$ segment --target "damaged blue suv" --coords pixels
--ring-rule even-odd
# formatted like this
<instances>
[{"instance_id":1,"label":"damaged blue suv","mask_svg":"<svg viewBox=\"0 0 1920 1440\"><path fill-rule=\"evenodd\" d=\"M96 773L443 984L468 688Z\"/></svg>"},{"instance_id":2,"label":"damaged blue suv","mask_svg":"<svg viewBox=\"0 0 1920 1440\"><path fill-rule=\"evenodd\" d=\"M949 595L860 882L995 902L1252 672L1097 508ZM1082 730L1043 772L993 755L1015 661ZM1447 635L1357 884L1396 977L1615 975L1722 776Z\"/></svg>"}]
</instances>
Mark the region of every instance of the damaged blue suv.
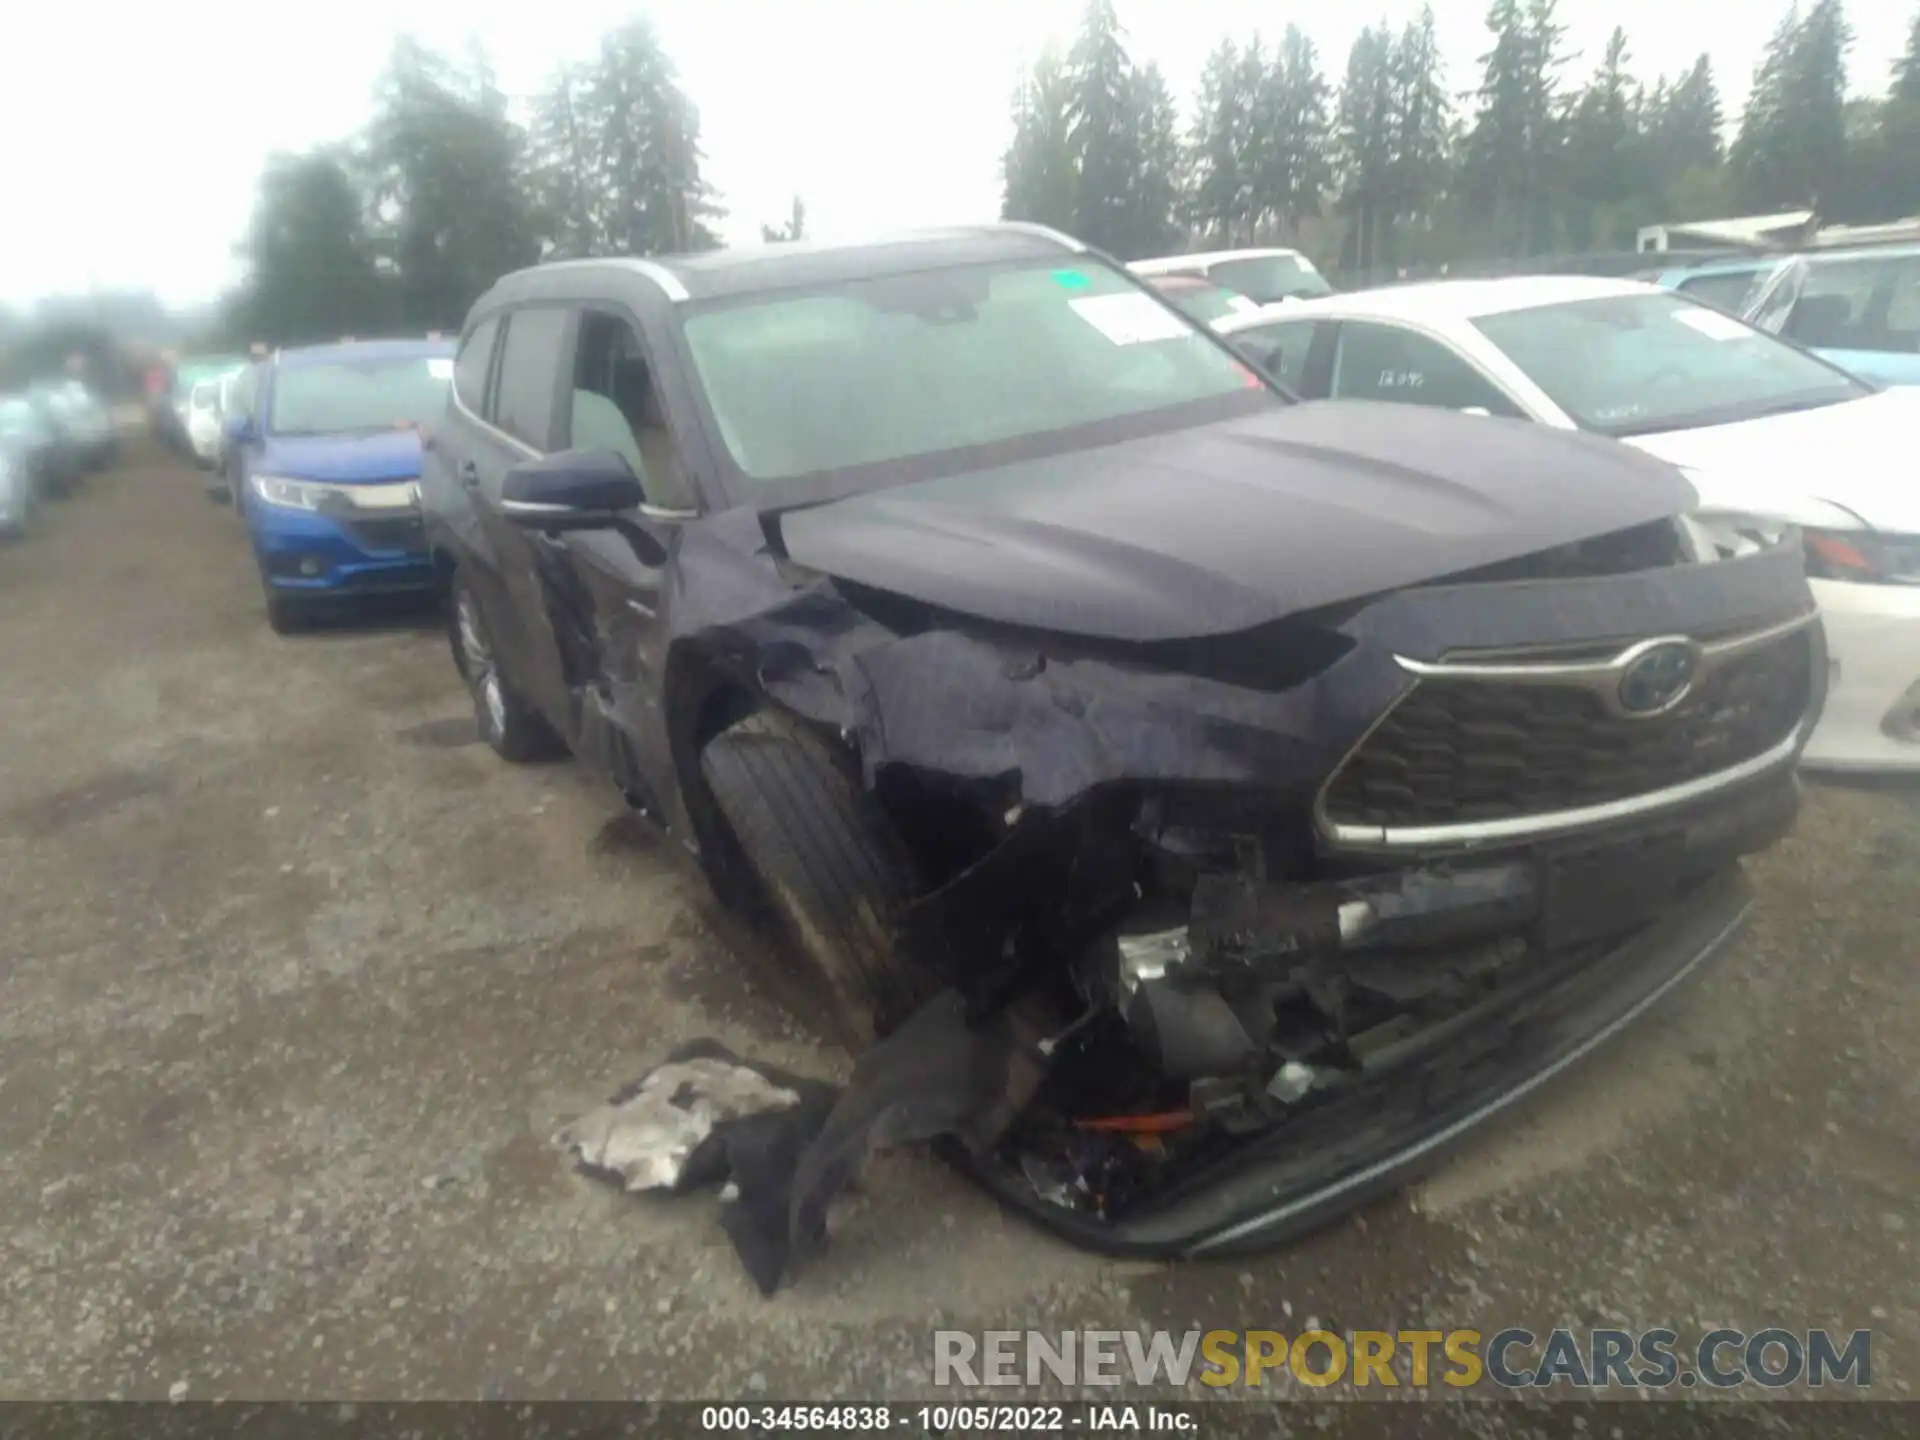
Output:
<instances>
[{"instance_id":1,"label":"damaged blue suv","mask_svg":"<svg viewBox=\"0 0 1920 1440\"><path fill-rule=\"evenodd\" d=\"M445 409L453 364L453 344L432 339L357 342L284 350L263 366L254 406L226 422L235 465L233 496L248 526L273 628L282 633L304 628L324 609L367 595L432 590L435 577L422 540L419 500L422 425L439 418Z\"/></svg>"}]
</instances>

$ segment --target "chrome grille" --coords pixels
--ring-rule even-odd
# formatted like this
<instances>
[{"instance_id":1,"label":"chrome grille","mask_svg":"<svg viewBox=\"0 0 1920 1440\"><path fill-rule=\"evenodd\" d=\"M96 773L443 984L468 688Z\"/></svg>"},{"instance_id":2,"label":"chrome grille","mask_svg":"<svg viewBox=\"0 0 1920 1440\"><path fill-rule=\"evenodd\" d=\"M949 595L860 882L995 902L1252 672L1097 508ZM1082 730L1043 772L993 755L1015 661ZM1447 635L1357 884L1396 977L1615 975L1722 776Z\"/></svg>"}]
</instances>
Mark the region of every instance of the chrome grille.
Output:
<instances>
[{"instance_id":1,"label":"chrome grille","mask_svg":"<svg viewBox=\"0 0 1920 1440\"><path fill-rule=\"evenodd\" d=\"M1557 656L1537 657L1532 665L1509 665L1505 676L1448 675L1448 664L1432 666L1341 766L1322 794L1322 818L1334 825L1389 829L1510 821L1621 801L1700 781L1761 756L1791 736L1812 703L1813 634L1807 624L1701 647L1710 663L1675 708L1650 717L1624 714L1593 676L1559 675L1582 668Z\"/></svg>"}]
</instances>

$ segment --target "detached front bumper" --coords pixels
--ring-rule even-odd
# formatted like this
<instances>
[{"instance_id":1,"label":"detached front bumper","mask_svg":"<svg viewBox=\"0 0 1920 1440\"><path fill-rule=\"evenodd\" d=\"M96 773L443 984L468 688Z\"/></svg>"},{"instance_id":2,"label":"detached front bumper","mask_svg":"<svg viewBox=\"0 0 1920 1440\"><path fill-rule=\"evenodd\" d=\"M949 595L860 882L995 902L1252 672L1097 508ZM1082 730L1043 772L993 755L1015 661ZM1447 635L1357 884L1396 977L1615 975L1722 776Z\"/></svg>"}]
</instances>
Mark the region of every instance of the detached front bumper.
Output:
<instances>
[{"instance_id":1,"label":"detached front bumper","mask_svg":"<svg viewBox=\"0 0 1920 1440\"><path fill-rule=\"evenodd\" d=\"M1859 584L1816 580L1809 582L1820 607L1827 636L1829 667L1826 709L1801 759L1809 770L1836 772L1920 772L1920 587Z\"/></svg>"},{"instance_id":2,"label":"detached front bumper","mask_svg":"<svg viewBox=\"0 0 1920 1440\"><path fill-rule=\"evenodd\" d=\"M1731 804L1723 803L1609 836L1585 836L1583 849L1486 859L1483 875L1529 873L1527 885L1459 886L1460 906L1430 913L1431 935L1460 933L1463 950L1476 913L1536 937L1528 954L1505 968L1499 983L1444 1013L1429 1014L1401 1040L1393 1040L1273 1123L1166 1174L1153 1195L1105 1217L1045 1199L1004 1151L976 1154L955 1143L948 1155L1005 1204L1076 1243L1104 1252L1159 1257L1236 1253L1279 1244L1423 1175L1473 1132L1630 1024L1727 943L1748 909L1752 895L1737 857L1765 847L1792 825L1799 793L1791 774L1775 774ZM1606 897L1627 896L1641 879L1658 899L1637 926L1604 939ZM1403 916L1397 939L1411 940L1421 920ZM1448 888L1447 870L1437 869L1433 888Z\"/></svg>"},{"instance_id":3,"label":"detached front bumper","mask_svg":"<svg viewBox=\"0 0 1920 1440\"><path fill-rule=\"evenodd\" d=\"M262 578L272 592L316 598L422 591L434 588L435 572L426 548L418 512L398 512L345 519L310 511L272 505L251 495L246 513Z\"/></svg>"}]
</instances>

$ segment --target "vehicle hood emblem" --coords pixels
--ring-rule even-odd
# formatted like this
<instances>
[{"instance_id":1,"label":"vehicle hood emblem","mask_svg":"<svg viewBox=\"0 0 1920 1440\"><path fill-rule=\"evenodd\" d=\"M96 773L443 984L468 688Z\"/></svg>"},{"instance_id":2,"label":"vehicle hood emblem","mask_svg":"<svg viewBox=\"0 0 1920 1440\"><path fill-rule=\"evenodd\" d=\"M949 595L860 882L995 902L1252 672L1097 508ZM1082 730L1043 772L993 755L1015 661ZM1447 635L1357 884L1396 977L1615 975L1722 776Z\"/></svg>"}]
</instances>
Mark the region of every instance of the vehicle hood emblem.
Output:
<instances>
[{"instance_id":1,"label":"vehicle hood emblem","mask_svg":"<svg viewBox=\"0 0 1920 1440\"><path fill-rule=\"evenodd\" d=\"M1692 689L1699 667L1699 657L1694 646L1680 642L1662 642L1649 648L1628 663L1621 675L1617 692L1620 709L1629 716L1650 717L1667 712L1680 703Z\"/></svg>"}]
</instances>

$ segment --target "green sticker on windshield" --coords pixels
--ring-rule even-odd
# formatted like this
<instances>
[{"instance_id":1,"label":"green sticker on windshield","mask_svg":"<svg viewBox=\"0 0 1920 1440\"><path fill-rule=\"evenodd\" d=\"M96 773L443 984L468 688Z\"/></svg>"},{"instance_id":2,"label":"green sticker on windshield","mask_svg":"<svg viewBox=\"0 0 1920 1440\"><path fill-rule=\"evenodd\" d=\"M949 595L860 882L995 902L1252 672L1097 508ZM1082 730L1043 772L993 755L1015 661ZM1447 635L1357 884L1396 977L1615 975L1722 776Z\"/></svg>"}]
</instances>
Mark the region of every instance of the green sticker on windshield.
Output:
<instances>
[{"instance_id":1,"label":"green sticker on windshield","mask_svg":"<svg viewBox=\"0 0 1920 1440\"><path fill-rule=\"evenodd\" d=\"M1053 278L1058 285L1070 289L1085 289L1091 287L1091 278L1079 269L1061 269L1053 272Z\"/></svg>"}]
</instances>

